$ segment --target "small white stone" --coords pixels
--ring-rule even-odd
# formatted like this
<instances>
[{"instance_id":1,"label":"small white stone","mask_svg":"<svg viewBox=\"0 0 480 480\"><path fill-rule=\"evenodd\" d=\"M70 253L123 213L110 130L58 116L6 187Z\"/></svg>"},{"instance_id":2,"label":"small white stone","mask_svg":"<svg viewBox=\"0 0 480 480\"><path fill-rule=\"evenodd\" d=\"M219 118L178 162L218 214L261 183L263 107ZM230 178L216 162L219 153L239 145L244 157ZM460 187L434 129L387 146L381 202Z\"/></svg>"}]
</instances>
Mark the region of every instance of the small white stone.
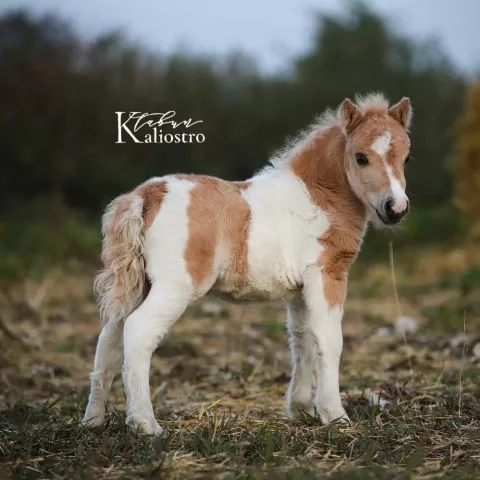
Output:
<instances>
[{"instance_id":1,"label":"small white stone","mask_svg":"<svg viewBox=\"0 0 480 480\"><path fill-rule=\"evenodd\" d=\"M380 336L388 336L392 334L392 329L388 327L381 327L377 329L376 334Z\"/></svg>"},{"instance_id":2,"label":"small white stone","mask_svg":"<svg viewBox=\"0 0 480 480\"><path fill-rule=\"evenodd\" d=\"M475 358L480 358L480 342L479 342L475 344L472 349L472 353Z\"/></svg>"},{"instance_id":3,"label":"small white stone","mask_svg":"<svg viewBox=\"0 0 480 480\"><path fill-rule=\"evenodd\" d=\"M213 316L219 316L222 312L222 308L220 304L213 302L206 302L201 304L201 311L204 315Z\"/></svg>"},{"instance_id":4,"label":"small white stone","mask_svg":"<svg viewBox=\"0 0 480 480\"><path fill-rule=\"evenodd\" d=\"M395 325L395 329L398 334L405 334L409 333L411 334L416 332L419 328L418 321L412 317L408 316L400 316L397 320Z\"/></svg>"},{"instance_id":5,"label":"small white stone","mask_svg":"<svg viewBox=\"0 0 480 480\"><path fill-rule=\"evenodd\" d=\"M463 346L468 344L471 339L464 332L460 332L449 340L449 344L453 349L463 348Z\"/></svg>"}]
</instances>

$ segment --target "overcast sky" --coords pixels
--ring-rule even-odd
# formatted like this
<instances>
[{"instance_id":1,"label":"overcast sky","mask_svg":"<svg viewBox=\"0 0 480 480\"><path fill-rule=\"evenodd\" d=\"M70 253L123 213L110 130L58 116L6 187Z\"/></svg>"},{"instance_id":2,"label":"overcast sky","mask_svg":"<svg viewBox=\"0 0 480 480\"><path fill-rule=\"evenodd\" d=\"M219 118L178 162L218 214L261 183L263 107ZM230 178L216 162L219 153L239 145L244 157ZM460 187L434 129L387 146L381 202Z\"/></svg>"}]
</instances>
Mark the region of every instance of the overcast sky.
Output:
<instances>
[{"instance_id":1,"label":"overcast sky","mask_svg":"<svg viewBox=\"0 0 480 480\"><path fill-rule=\"evenodd\" d=\"M245 51L256 57L260 68L266 71L273 71L283 68L291 57L306 48L312 31L313 11L340 12L344 10L345 2L341 0L170 0L0 0L0 11L10 8L25 7L36 13L54 12L71 21L79 33L87 37L91 37L109 30L120 28L133 40L143 44L154 50L165 52L183 48L192 52L225 53L234 49ZM440 40L446 51L459 66L469 72L480 71L480 0L368 0L365 2L383 15L398 30L416 38L434 37Z\"/></svg>"}]
</instances>

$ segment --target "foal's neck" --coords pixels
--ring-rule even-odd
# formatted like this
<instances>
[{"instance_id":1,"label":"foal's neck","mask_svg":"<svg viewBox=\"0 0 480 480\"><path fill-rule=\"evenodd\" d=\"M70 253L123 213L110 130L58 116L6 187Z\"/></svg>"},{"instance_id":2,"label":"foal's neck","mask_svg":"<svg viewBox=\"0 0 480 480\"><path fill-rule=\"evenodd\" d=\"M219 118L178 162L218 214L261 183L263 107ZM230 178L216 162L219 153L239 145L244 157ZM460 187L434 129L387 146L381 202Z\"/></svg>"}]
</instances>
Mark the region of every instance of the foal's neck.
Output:
<instances>
[{"instance_id":1,"label":"foal's neck","mask_svg":"<svg viewBox=\"0 0 480 480\"><path fill-rule=\"evenodd\" d=\"M341 127L335 126L320 132L310 140L301 151L295 154L290 163L290 169L306 186L312 201L327 213L333 225L338 228L353 228L360 233L364 230L366 222L366 211L364 206L353 192L348 181L345 160L345 149L346 139Z\"/></svg>"}]
</instances>

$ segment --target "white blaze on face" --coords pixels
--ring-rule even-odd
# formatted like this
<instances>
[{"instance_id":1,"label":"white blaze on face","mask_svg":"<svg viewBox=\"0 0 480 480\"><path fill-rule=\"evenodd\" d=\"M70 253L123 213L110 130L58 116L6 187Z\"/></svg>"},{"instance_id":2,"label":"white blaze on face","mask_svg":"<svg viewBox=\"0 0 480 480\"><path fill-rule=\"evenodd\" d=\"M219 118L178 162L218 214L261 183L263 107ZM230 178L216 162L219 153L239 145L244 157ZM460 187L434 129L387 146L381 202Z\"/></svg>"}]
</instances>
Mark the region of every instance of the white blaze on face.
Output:
<instances>
[{"instance_id":1,"label":"white blaze on face","mask_svg":"<svg viewBox=\"0 0 480 480\"><path fill-rule=\"evenodd\" d=\"M371 149L380 156L384 159L390 147L391 138L391 134L389 131L385 131L387 132L383 135L375 139L371 146Z\"/></svg>"},{"instance_id":2,"label":"white blaze on face","mask_svg":"<svg viewBox=\"0 0 480 480\"><path fill-rule=\"evenodd\" d=\"M376 138L372 144L371 149L380 156L382 157L390 183L391 194L394 200L394 204L392 208L395 212L402 213L407 207L408 203L408 199L399 181L395 176L392 167L387 162L385 157L390 148L391 140L391 132L387 130L385 134Z\"/></svg>"},{"instance_id":3,"label":"white blaze on face","mask_svg":"<svg viewBox=\"0 0 480 480\"><path fill-rule=\"evenodd\" d=\"M400 183L394 174L392 167L385 162L386 166L387 174L389 178L390 182L392 196L394 200L394 204L392 207L393 211L400 213L404 212L408 205L408 198L405 193Z\"/></svg>"}]
</instances>

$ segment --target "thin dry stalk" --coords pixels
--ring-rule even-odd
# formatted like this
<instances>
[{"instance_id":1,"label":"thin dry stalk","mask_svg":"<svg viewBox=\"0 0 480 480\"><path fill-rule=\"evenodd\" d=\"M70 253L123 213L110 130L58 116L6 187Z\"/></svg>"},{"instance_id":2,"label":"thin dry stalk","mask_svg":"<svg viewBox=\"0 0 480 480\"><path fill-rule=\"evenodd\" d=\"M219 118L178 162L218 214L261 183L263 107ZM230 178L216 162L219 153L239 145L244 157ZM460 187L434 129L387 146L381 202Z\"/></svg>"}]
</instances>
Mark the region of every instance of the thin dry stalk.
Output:
<instances>
[{"instance_id":1,"label":"thin dry stalk","mask_svg":"<svg viewBox=\"0 0 480 480\"><path fill-rule=\"evenodd\" d=\"M462 375L465 361L466 345L466 310L464 311L463 324L463 328L464 336L463 340L462 361L459 377L459 388L458 409L458 416L461 417L462 398L463 390Z\"/></svg>"},{"instance_id":2,"label":"thin dry stalk","mask_svg":"<svg viewBox=\"0 0 480 480\"><path fill-rule=\"evenodd\" d=\"M389 244L389 251L390 267L392 283L393 291L397 309L397 318L400 318L402 314L401 309L397 286L396 280L394 259L393 248L393 244L391 241ZM411 356L409 353L409 348L406 334L405 329L402 329L402 333L403 339L407 352L409 364L410 374L411 377L414 378L414 374L412 361Z\"/></svg>"}]
</instances>

